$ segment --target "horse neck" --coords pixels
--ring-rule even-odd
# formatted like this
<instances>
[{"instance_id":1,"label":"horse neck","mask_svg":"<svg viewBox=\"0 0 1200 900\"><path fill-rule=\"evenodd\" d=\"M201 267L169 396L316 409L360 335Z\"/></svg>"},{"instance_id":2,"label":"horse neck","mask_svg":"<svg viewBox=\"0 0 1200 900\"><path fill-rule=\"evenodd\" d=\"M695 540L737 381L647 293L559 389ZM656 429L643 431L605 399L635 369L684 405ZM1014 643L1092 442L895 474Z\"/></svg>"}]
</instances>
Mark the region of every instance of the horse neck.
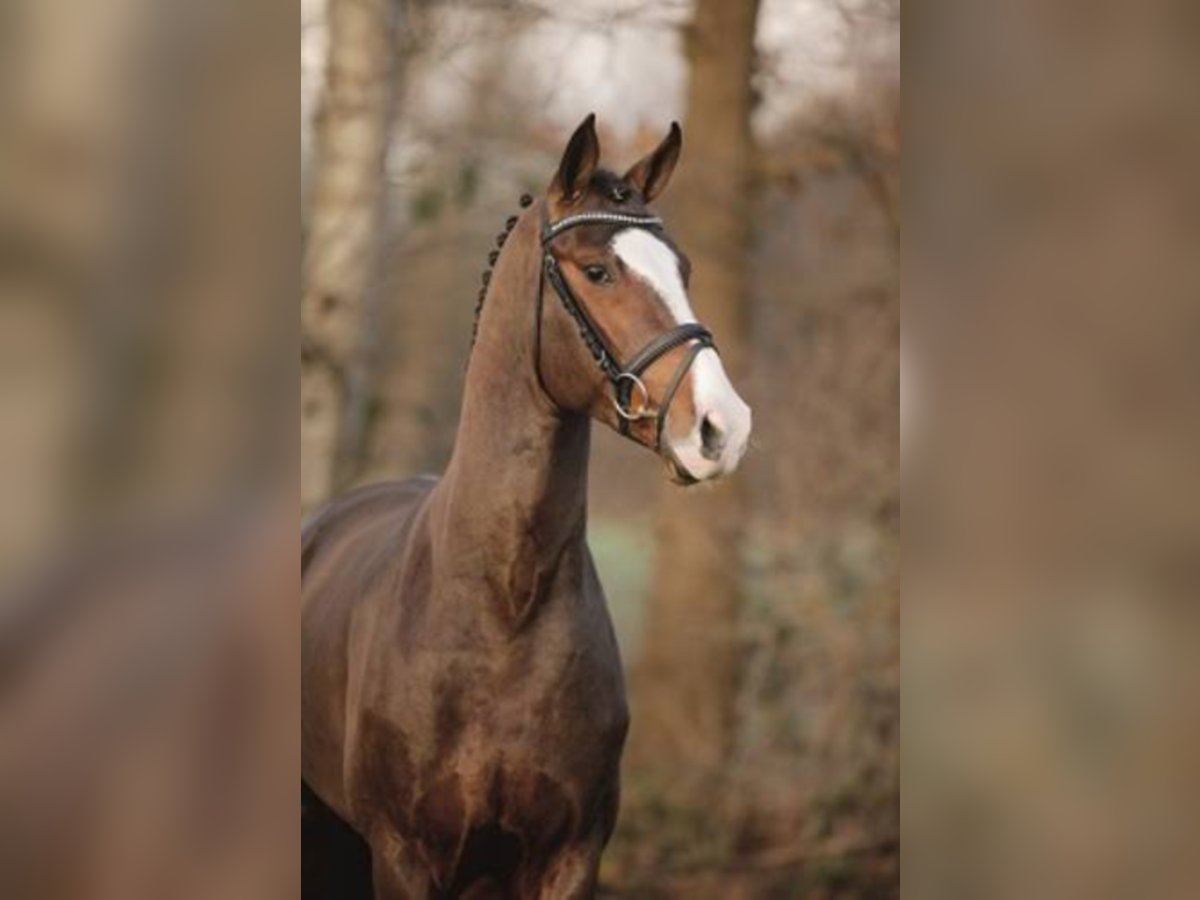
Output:
<instances>
[{"instance_id":1,"label":"horse neck","mask_svg":"<svg viewBox=\"0 0 1200 900\"><path fill-rule=\"evenodd\" d=\"M559 412L543 392L534 367L534 332L541 267L538 205L526 210L508 239L493 271L468 369L455 448L438 492L431 523L447 552L438 556L455 577L485 580L508 601L524 603L566 559L578 561L579 555L564 552L582 542L585 528L590 422L586 416Z\"/></svg>"}]
</instances>

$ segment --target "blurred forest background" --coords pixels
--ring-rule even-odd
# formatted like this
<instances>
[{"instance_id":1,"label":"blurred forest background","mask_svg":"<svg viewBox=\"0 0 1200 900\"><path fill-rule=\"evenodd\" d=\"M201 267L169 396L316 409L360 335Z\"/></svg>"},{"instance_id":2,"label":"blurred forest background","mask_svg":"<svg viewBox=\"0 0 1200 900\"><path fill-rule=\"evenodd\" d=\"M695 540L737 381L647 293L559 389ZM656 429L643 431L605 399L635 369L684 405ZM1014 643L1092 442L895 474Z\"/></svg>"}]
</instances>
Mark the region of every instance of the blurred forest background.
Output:
<instances>
[{"instance_id":1,"label":"blurred forest background","mask_svg":"<svg viewBox=\"0 0 1200 900\"><path fill-rule=\"evenodd\" d=\"M294 576L298 295L305 296L305 504L357 482L440 468L452 439L479 271L520 190L541 190L570 128L596 110L609 162L628 165L677 118L685 123L685 157L663 204L674 234L704 266L693 292L756 412L756 447L722 491L671 491L650 456L598 430L591 535L619 628L636 706L621 822L602 874L609 895L628 897L894 896L897 892L898 318L899 0L739 0L649 3L343 0L285 8L236 0L14 0L0 30L0 668L12 675L13 647L50 675L47 703L27 705L43 729L15 720L12 692L0 698L0 896L52 898L40 883L23 893L6 865L68 874L59 825L90 830L142 891L77 866L81 898L295 896L295 584L220 596L228 568L206 551L165 589L139 593L189 640L165 645L140 627L101 643L87 605L13 602L11 587L120 536L131 522L192 521L204 510L258 514L263 494L275 505L271 554L221 526L266 580ZM904 442L906 530L904 874L915 897L1197 897L1198 535L1200 216L1200 5L1184 0L1108 3L930 0L908 8L907 132ZM179 702L180 686L141 667L168 645L172 661L224 685L208 714ZM145 729L107 728L101 694L147 699L129 683L166 687L142 715L172 740L143 743ZM195 750L151 776L135 746ZM671 594L684 560L711 579L702 593ZM233 779L225 742L263 750ZM262 668L258 681L224 651L232 639ZM180 815L201 817L211 844L175 827ZM233 873L270 861L269 888ZM301 286L294 230L299 212L307 262ZM294 36L302 38L302 95L297 105ZM708 248L709 227L741 236ZM110 827L142 811L145 830ZM80 777L109 785L85 800ZM189 890L145 875L164 868ZM709 530L717 506L731 530ZM255 623L209 615L249 611Z\"/></svg>"},{"instance_id":2,"label":"blurred forest background","mask_svg":"<svg viewBox=\"0 0 1200 900\"><path fill-rule=\"evenodd\" d=\"M302 320L301 490L304 512L354 484L442 470L453 444L477 286L494 238L522 191L544 191L568 132L591 110L598 114L605 163L620 170L660 140L672 118L684 125L684 151L677 177L660 204L672 233L697 263L692 290L698 316L713 327L736 385L756 412L753 446L736 478L712 490L672 488L647 453L598 428L592 468L590 538L618 630L630 681L633 716L621 817L602 875L606 891L625 897L895 896L899 890L899 304L900 0L680 0L556 3L527 0L304 0L302 28L302 138L304 257Z\"/></svg>"}]
</instances>

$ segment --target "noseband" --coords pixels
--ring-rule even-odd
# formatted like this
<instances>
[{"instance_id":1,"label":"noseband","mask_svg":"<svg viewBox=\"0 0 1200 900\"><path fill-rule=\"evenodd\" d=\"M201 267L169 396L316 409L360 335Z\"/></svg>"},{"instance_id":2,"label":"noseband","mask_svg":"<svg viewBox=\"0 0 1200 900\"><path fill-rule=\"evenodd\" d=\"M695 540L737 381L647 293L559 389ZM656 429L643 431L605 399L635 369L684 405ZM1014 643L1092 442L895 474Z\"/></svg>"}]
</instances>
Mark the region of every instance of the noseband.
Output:
<instances>
[{"instance_id":1,"label":"noseband","mask_svg":"<svg viewBox=\"0 0 1200 900\"><path fill-rule=\"evenodd\" d=\"M659 452L670 406L680 385L699 353L706 348L716 348L713 336L705 326L694 322L679 325L655 337L623 366L584 306L573 293L551 248L552 243L560 234L574 227L597 224L609 224L655 230L662 228L662 220L655 216L640 216L600 211L575 214L544 225L541 234L545 274L566 310L577 324L581 337L613 388L613 404L619 419L619 432L628 436L632 422L648 419L656 420L654 449ZM648 390L641 377L653 363L673 349L695 341L672 375L659 408L652 408ZM541 382L540 360L543 281L539 280L535 365ZM636 410L631 406L635 389L640 396Z\"/></svg>"}]
</instances>

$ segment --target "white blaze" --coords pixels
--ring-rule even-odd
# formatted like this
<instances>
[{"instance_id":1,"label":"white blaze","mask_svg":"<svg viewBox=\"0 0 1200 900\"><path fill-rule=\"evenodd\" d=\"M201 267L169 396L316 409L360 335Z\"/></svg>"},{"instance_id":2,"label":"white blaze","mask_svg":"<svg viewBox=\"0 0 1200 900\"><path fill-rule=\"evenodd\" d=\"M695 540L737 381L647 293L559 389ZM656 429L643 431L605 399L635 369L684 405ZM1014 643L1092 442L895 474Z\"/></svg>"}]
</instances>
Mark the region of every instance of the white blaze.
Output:
<instances>
[{"instance_id":1,"label":"white blaze","mask_svg":"<svg viewBox=\"0 0 1200 900\"><path fill-rule=\"evenodd\" d=\"M751 427L751 411L731 385L716 351L707 347L698 354L691 369L694 406L698 413L693 429L684 440L670 440L677 460L697 479L708 478L734 471L744 451ZM617 232L612 241L612 249L633 274L651 287L662 300L677 324L696 322L682 279L679 258L668 244L644 228L630 228ZM709 460L702 454L701 423L706 416L726 434L726 447L718 460Z\"/></svg>"}]
</instances>

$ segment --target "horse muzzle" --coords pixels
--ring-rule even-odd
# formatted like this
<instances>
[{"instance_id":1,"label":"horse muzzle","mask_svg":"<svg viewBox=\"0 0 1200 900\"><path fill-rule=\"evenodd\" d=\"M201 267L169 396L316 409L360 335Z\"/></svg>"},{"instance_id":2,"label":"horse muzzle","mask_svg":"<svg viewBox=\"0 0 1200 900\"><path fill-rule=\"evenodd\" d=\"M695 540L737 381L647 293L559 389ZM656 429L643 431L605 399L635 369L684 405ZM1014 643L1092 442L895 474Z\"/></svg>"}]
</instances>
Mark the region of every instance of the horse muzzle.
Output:
<instances>
[{"instance_id":1,"label":"horse muzzle","mask_svg":"<svg viewBox=\"0 0 1200 900\"><path fill-rule=\"evenodd\" d=\"M693 427L684 437L664 440L664 452L673 481L685 485L714 480L736 471L746 451L752 428L752 409L730 388L716 401L699 406Z\"/></svg>"}]
</instances>

